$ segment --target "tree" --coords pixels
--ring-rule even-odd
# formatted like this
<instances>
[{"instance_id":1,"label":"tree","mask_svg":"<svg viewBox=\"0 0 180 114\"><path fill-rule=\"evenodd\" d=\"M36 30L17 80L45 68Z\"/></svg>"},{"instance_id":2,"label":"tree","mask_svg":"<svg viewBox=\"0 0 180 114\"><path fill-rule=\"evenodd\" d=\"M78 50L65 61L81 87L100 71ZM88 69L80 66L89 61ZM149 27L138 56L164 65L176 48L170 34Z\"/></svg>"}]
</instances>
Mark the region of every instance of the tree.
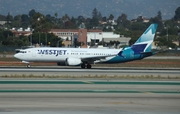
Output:
<instances>
[{"instance_id":1,"label":"tree","mask_svg":"<svg viewBox=\"0 0 180 114\"><path fill-rule=\"evenodd\" d=\"M22 14L21 17L22 22L26 22L29 21L29 18L27 14Z\"/></svg>"},{"instance_id":2,"label":"tree","mask_svg":"<svg viewBox=\"0 0 180 114\"><path fill-rule=\"evenodd\" d=\"M161 22L162 20L162 16L161 11L158 11L157 19L158 18Z\"/></svg>"},{"instance_id":3,"label":"tree","mask_svg":"<svg viewBox=\"0 0 180 114\"><path fill-rule=\"evenodd\" d=\"M28 46L30 43L28 37L26 36L20 35L22 36L16 37L14 38L14 42L16 46L20 47L24 46Z\"/></svg>"},{"instance_id":4,"label":"tree","mask_svg":"<svg viewBox=\"0 0 180 114\"><path fill-rule=\"evenodd\" d=\"M74 24L76 28L81 25L81 24L86 22L86 19L82 16L80 14L80 17L79 15L77 19L73 18L75 19L71 21L74 23Z\"/></svg>"},{"instance_id":5,"label":"tree","mask_svg":"<svg viewBox=\"0 0 180 114\"><path fill-rule=\"evenodd\" d=\"M57 35L56 37L53 33L41 33L40 37L41 36L40 40L39 38L39 34L40 33L36 32L32 34L33 40L32 38L32 43L35 44L39 43L39 40L41 44L42 42L42 45L46 45L49 41L50 42L50 46L53 47L57 47L57 43L62 44L62 40L60 37L59 39ZM47 38L47 43L46 40L46 35L48 39ZM30 35L29 38L30 40Z\"/></svg>"},{"instance_id":6,"label":"tree","mask_svg":"<svg viewBox=\"0 0 180 114\"><path fill-rule=\"evenodd\" d=\"M31 24L33 29L34 29L35 32L39 32L37 31L41 32L46 30L44 29L50 29L46 27L49 27L47 25L49 24L50 25L48 21L47 19L46 21L46 19L43 14L42 14L38 12L35 14L34 15L31 20Z\"/></svg>"},{"instance_id":7,"label":"tree","mask_svg":"<svg viewBox=\"0 0 180 114\"><path fill-rule=\"evenodd\" d=\"M13 36L13 33L10 31L3 31L3 36L6 40L9 36Z\"/></svg>"},{"instance_id":8,"label":"tree","mask_svg":"<svg viewBox=\"0 0 180 114\"><path fill-rule=\"evenodd\" d=\"M150 19L150 23L157 23L158 25L158 29L160 29L160 30L164 28L162 20L161 13L159 10L157 16L155 16L155 17Z\"/></svg>"},{"instance_id":9,"label":"tree","mask_svg":"<svg viewBox=\"0 0 180 114\"><path fill-rule=\"evenodd\" d=\"M57 25L58 22L57 21L58 13L56 13L54 14L55 18L55 24Z\"/></svg>"},{"instance_id":10,"label":"tree","mask_svg":"<svg viewBox=\"0 0 180 114\"><path fill-rule=\"evenodd\" d=\"M143 17L142 16L138 16L137 21L138 22L143 22Z\"/></svg>"},{"instance_id":11,"label":"tree","mask_svg":"<svg viewBox=\"0 0 180 114\"><path fill-rule=\"evenodd\" d=\"M13 16L10 15L10 13L8 13L8 15L5 17L5 19L1 21L7 21L7 23L4 26L8 28L11 28L11 23L13 19ZM1 17L3 17L1 16ZM3 19L3 18L2 18ZM0 19L1 20L1 19Z\"/></svg>"},{"instance_id":12,"label":"tree","mask_svg":"<svg viewBox=\"0 0 180 114\"><path fill-rule=\"evenodd\" d=\"M73 28L74 24L69 20L70 21L66 21L64 24L64 28L69 29Z\"/></svg>"},{"instance_id":13,"label":"tree","mask_svg":"<svg viewBox=\"0 0 180 114\"><path fill-rule=\"evenodd\" d=\"M21 15L16 15L14 18L15 21L21 21Z\"/></svg>"},{"instance_id":14,"label":"tree","mask_svg":"<svg viewBox=\"0 0 180 114\"><path fill-rule=\"evenodd\" d=\"M121 16L118 17L117 22L118 24L123 23L126 19L127 21L127 15L123 13L122 12Z\"/></svg>"},{"instance_id":15,"label":"tree","mask_svg":"<svg viewBox=\"0 0 180 114\"><path fill-rule=\"evenodd\" d=\"M156 40L157 44L156 42L157 46L161 47L165 47L164 46L168 48L170 47L173 48L177 47L175 43L174 45L172 38L168 39L168 42L166 36L162 36L164 37L160 37L157 39Z\"/></svg>"},{"instance_id":16,"label":"tree","mask_svg":"<svg viewBox=\"0 0 180 114\"><path fill-rule=\"evenodd\" d=\"M7 17L3 15L0 14L0 21L4 21L7 20Z\"/></svg>"},{"instance_id":17,"label":"tree","mask_svg":"<svg viewBox=\"0 0 180 114\"><path fill-rule=\"evenodd\" d=\"M98 10L95 8L94 7L92 14L92 18L98 18Z\"/></svg>"},{"instance_id":18,"label":"tree","mask_svg":"<svg viewBox=\"0 0 180 114\"><path fill-rule=\"evenodd\" d=\"M57 18L58 17L58 13L56 13L53 15Z\"/></svg>"},{"instance_id":19,"label":"tree","mask_svg":"<svg viewBox=\"0 0 180 114\"><path fill-rule=\"evenodd\" d=\"M131 26L131 30L136 31L143 31L147 28L146 25L140 22L135 22L137 23L132 23Z\"/></svg>"},{"instance_id":20,"label":"tree","mask_svg":"<svg viewBox=\"0 0 180 114\"><path fill-rule=\"evenodd\" d=\"M36 11L33 9L29 11L29 16L32 17L36 14Z\"/></svg>"},{"instance_id":21,"label":"tree","mask_svg":"<svg viewBox=\"0 0 180 114\"><path fill-rule=\"evenodd\" d=\"M104 17L103 16L102 21L106 22L108 20L106 19L108 18Z\"/></svg>"},{"instance_id":22,"label":"tree","mask_svg":"<svg viewBox=\"0 0 180 114\"><path fill-rule=\"evenodd\" d=\"M100 11L98 14L98 20L102 20L102 16Z\"/></svg>"},{"instance_id":23,"label":"tree","mask_svg":"<svg viewBox=\"0 0 180 114\"><path fill-rule=\"evenodd\" d=\"M94 27L94 26L98 26L99 22L97 18L96 19L95 17L90 20L90 25Z\"/></svg>"},{"instance_id":24,"label":"tree","mask_svg":"<svg viewBox=\"0 0 180 114\"><path fill-rule=\"evenodd\" d=\"M47 14L45 17L48 22L53 23L54 20L53 16L52 18L50 14ZM57 21L54 22L55 24L56 22Z\"/></svg>"},{"instance_id":25,"label":"tree","mask_svg":"<svg viewBox=\"0 0 180 114\"><path fill-rule=\"evenodd\" d=\"M30 17L26 14L22 14L21 16L21 20L22 24L21 22L21 27L26 28L30 25L29 18Z\"/></svg>"},{"instance_id":26,"label":"tree","mask_svg":"<svg viewBox=\"0 0 180 114\"><path fill-rule=\"evenodd\" d=\"M92 14L92 19L90 19L89 23L85 26L87 26L87 28L97 27L99 25L99 21L102 20L102 16L100 12L97 12L99 11L95 8L94 7Z\"/></svg>"},{"instance_id":27,"label":"tree","mask_svg":"<svg viewBox=\"0 0 180 114\"><path fill-rule=\"evenodd\" d=\"M111 20L115 19L114 18L114 17L111 13L108 19Z\"/></svg>"},{"instance_id":28,"label":"tree","mask_svg":"<svg viewBox=\"0 0 180 114\"><path fill-rule=\"evenodd\" d=\"M62 18L63 23L71 19L70 18L68 15L69 14L65 14Z\"/></svg>"},{"instance_id":29,"label":"tree","mask_svg":"<svg viewBox=\"0 0 180 114\"><path fill-rule=\"evenodd\" d=\"M175 21L180 20L180 7L178 7L175 12L175 14L174 19L177 20Z\"/></svg>"},{"instance_id":30,"label":"tree","mask_svg":"<svg viewBox=\"0 0 180 114\"><path fill-rule=\"evenodd\" d=\"M121 16L118 17L117 22L118 26L120 26L120 25L124 27L124 28L128 28L130 26L130 22L127 18L127 15L123 13L122 12Z\"/></svg>"},{"instance_id":31,"label":"tree","mask_svg":"<svg viewBox=\"0 0 180 114\"><path fill-rule=\"evenodd\" d=\"M10 15L10 14L9 12L6 18L7 19L7 23L11 23L9 22L13 20L13 16Z\"/></svg>"},{"instance_id":32,"label":"tree","mask_svg":"<svg viewBox=\"0 0 180 114\"><path fill-rule=\"evenodd\" d=\"M73 16L70 21L73 23L75 29L77 27L76 23L77 25L76 21L77 22L75 18Z\"/></svg>"},{"instance_id":33,"label":"tree","mask_svg":"<svg viewBox=\"0 0 180 114\"><path fill-rule=\"evenodd\" d=\"M2 45L7 46L16 46L20 47L29 45L29 41L27 37L22 35L18 37L14 37L11 31L4 31L3 34L4 34L4 38L2 40Z\"/></svg>"},{"instance_id":34,"label":"tree","mask_svg":"<svg viewBox=\"0 0 180 114\"><path fill-rule=\"evenodd\" d=\"M99 14L97 9L95 8L94 7L92 14L92 19L90 21L90 25L93 27L95 27L99 25L99 17L98 19Z\"/></svg>"}]
</instances>

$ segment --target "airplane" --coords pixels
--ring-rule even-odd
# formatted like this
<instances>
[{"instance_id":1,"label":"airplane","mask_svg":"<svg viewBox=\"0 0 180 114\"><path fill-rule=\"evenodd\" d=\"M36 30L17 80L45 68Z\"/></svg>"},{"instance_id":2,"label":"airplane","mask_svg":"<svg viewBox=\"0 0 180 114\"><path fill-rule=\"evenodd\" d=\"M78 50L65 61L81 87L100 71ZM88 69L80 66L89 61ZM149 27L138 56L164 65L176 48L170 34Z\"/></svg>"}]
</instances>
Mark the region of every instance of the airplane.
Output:
<instances>
[{"instance_id":1,"label":"airplane","mask_svg":"<svg viewBox=\"0 0 180 114\"><path fill-rule=\"evenodd\" d=\"M81 68L85 68L89 69L92 67L91 64L104 63L121 63L130 61L139 60L143 59L143 58L151 56L155 54L155 52L152 52L151 49L154 38L158 24L151 24L146 30L133 45L124 48L116 49L107 49L79 48L69 48L49 47L39 47L24 49L15 54L14 57L20 60L24 63L26 63L28 68L30 68L30 62L56 62L58 66L81 66Z\"/></svg>"}]
</instances>

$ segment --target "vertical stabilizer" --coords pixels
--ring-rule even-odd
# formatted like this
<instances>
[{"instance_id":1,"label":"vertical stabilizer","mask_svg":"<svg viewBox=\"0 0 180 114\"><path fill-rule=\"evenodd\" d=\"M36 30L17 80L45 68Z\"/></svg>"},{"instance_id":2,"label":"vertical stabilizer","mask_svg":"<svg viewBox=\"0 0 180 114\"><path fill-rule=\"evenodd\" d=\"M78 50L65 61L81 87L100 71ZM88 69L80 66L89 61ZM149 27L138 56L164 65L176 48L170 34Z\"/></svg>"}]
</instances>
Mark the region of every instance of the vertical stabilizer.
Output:
<instances>
[{"instance_id":1,"label":"vertical stabilizer","mask_svg":"<svg viewBox=\"0 0 180 114\"><path fill-rule=\"evenodd\" d=\"M145 52L150 52L151 50L152 45L154 38L157 28L158 25L156 24L151 24L146 30L140 37L131 47L134 52L136 53L134 54L137 54Z\"/></svg>"}]
</instances>

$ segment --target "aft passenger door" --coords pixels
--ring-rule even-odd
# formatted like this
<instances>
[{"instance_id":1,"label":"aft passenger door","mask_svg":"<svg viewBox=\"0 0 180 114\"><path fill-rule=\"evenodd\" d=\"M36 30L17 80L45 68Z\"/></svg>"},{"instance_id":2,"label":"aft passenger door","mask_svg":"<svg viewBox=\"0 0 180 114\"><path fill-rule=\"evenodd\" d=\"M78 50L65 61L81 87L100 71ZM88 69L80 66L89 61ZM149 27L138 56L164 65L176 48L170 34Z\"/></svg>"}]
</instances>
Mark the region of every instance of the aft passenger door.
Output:
<instances>
[{"instance_id":1,"label":"aft passenger door","mask_svg":"<svg viewBox=\"0 0 180 114\"><path fill-rule=\"evenodd\" d=\"M134 51L130 51L130 58L132 58L133 60L134 56Z\"/></svg>"}]
</instances>

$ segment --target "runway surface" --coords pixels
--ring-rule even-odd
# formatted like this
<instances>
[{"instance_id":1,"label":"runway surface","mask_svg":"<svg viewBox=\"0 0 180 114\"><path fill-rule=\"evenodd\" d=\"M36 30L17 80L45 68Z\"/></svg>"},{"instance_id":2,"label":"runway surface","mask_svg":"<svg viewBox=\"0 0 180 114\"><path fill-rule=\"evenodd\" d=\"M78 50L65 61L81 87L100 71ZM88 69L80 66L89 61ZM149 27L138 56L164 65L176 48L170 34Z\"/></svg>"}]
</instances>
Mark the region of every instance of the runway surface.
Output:
<instances>
[{"instance_id":1,"label":"runway surface","mask_svg":"<svg viewBox=\"0 0 180 114\"><path fill-rule=\"evenodd\" d=\"M101 75L108 76L145 76L149 75L150 76L156 76L169 77L167 76L174 77L180 77L180 70L175 68L171 68L165 69L161 68L106 68L108 67L102 68L84 69L82 69L75 67L37 67L29 68L19 67L0 67L0 76L4 76L6 75L10 76L14 75L32 75L37 76L35 75L42 76L103 76Z\"/></svg>"},{"instance_id":2,"label":"runway surface","mask_svg":"<svg viewBox=\"0 0 180 114\"><path fill-rule=\"evenodd\" d=\"M31 80L13 79L4 79L0 81L0 113L3 114L66 114L179 114L180 110L180 81L140 81L130 80L132 81L112 80L61 80L35 79Z\"/></svg>"},{"instance_id":3,"label":"runway surface","mask_svg":"<svg viewBox=\"0 0 180 114\"><path fill-rule=\"evenodd\" d=\"M10 93L12 94L6 93L1 93L0 96L0 113L3 114L58 114L179 114L180 110L180 100L178 95L168 95L160 94L162 95L150 94L104 94L100 93L96 94L86 93L60 93L62 94L56 93Z\"/></svg>"},{"instance_id":4,"label":"runway surface","mask_svg":"<svg viewBox=\"0 0 180 114\"><path fill-rule=\"evenodd\" d=\"M95 76L95 77L103 75L110 76L132 76L143 75L166 77L180 77L180 70L173 68L169 69L139 68L104 68L82 69L74 67L35 67L31 68L17 67L0 67L0 74L1 78L0 83L0 114L68 114L179 114L180 110L180 81L176 80L177 81L172 81L161 79L152 79L148 78L143 80L139 78L133 79L122 79L124 80L113 78L100 78L94 79L88 78L89 76ZM72 80L72 78L67 78L63 79L59 78L51 78L54 76L73 76L77 77ZM29 74L30 78L22 78L18 77L18 75L22 75L24 77ZM86 78L77 78L79 76L83 76L88 77ZM30 77L38 75L41 77ZM8 76L13 76L13 78L8 78ZM49 78L45 78L45 76L50 76Z\"/></svg>"}]
</instances>

